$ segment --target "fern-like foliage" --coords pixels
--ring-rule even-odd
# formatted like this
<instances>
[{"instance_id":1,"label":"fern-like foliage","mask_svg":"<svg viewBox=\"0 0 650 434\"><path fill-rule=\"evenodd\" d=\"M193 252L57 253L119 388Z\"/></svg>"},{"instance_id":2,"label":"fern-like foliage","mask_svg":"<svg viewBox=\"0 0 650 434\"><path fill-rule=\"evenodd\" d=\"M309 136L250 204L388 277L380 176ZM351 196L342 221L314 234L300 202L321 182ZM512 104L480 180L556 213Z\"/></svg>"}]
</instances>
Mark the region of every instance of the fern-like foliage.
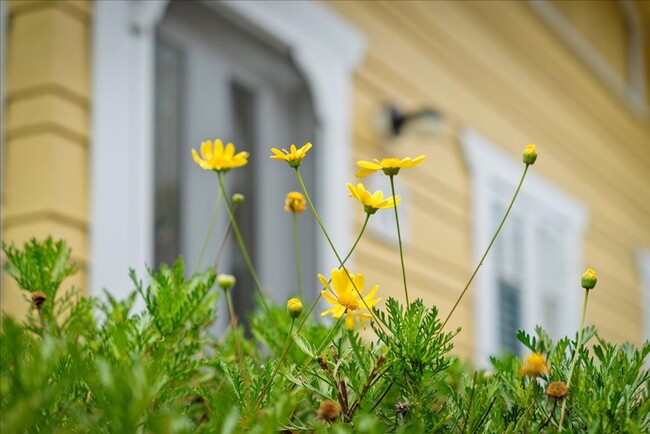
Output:
<instances>
[{"instance_id":1,"label":"fern-like foliage","mask_svg":"<svg viewBox=\"0 0 650 434\"><path fill-rule=\"evenodd\" d=\"M425 426L419 426L424 429L438 425L440 415L432 410L432 406L436 401L441 388L445 386L440 383L439 375L447 369L452 361L448 356L453 346L451 341L458 332L446 332L442 330L436 307L427 308L421 299L414 300L406 309L395 299L389 298L386 304L386 313L375 310L375 314L387 328L387 332L373 323L373 328L380 340L387 348L387 356L391 367L390 377L399 390L399 398L398 419L419 419Z\"/></svg>"}]
</instances>

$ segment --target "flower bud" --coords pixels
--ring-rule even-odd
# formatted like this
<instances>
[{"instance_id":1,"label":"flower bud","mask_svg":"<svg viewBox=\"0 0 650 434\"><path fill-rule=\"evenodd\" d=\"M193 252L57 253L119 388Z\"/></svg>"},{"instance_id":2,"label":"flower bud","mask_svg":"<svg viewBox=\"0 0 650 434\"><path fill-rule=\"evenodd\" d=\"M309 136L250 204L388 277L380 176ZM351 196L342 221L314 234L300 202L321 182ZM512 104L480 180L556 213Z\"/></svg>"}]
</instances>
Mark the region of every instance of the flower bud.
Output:
<instances>
[{"instance_id":1,"label":"flower bud","mask_svg":"<svg viewBox=\"0 0 650 434\"><path fill-rule=\"evenodd\" d=\"M229 290L231 288L235 285L236 281L236 280L235 276L228 274L219 274L217 277L217 284L225 291Z\"/></svg>"},{"instance_id":2,"label":"flower bud","mask_svg":"<svg viewBox=\"0 0 650 434\"><path fill-rule=\"evenodd\" d=\"M556 400L560 400L564 398L569 392L569 388L564 382L560 381L554 381L548 385L546 391L548 396Z\"/></svg>"},{"instance_id":3,"label":"flower bud","mask_svg":"<svg viewBox=\"0 0 650 434\"><path fill-rule=\"evenodd\" d=\"M324 420L328 422L333 422L338 418L340 414L340 410L339 406L336 402L329 400L322 402L319 410L317 415L318 419Z\"/></svg>"},{"instance_id":4,"label":"flower bud","mask_svg":"<svg viewBox=\"0 0 650 434\"><path fill-rule=\"evenodd\" d=\"M36 309L40 309L47 299L47 295L44 292L40 291L36 291L31 293L31 296L32 304Z\"/></svg>"},{"instance_id":5,"label":"flower bud","mask_svg":"<svg viewBox=\"0 0 650 434\"><path fill-rule=\"evenodd\" d=\"M546 375L550 373L550 370L542 354L537 353L533 353L526 356L521 367L520 366L519 375L522 377L528 376L530 377L534 377Z\"/></svg>"},{"instance_id":6,"label":"flower bud","mask_svg":"<svg viewBox=\"0 0 650 434\"><path fill-rule=\"evenodd\" d=\"M594 288L598 280L596 272L592 269L590 268L585 271L586 272L582 275L581 282L581 286L585 289L589 290Z\"/></svg>"},{"instance_id":7,"label":"flower bud","mask_svg":"<svg viewBox=\"0 0 650 434\"><path fill-rule=\"evenodd\" d=\"M239 205L244 202L245 198L244 194L236 193L232 195L232 200L235 205Z\"/></svg>"},{"instance_id":8,"label":"flower bud","mask_svg":"<svg viewBox=\"0 0 650 434\"><path fill-rule=\"evenodd\" d=\"M288 300L287 305L287 309L289 316L293 319L299 317L302 312L303 308L303 305L300 299L296 298L292 298Z\"/></svg>"},{"instance_id":9,"label":"flower bud","mask_svg":"<svg viewBox=\"0 0 650 434\"><path fill-rule=\"evenodd\" d=\"M524 151L522 160L526 165L530 165L534 164L537 158L537 151L535 145L531 144L526 147Z\"/></svg>"},{"instance_id":10,"label":"flower bud","mask_svg":"<svg viewBox=\"0 0 650 434\"><path fill-rule=\"evenodd\" d=\"M293 212L297 214L301 213L305 210L306 206L306 202L305 198L301 193L297 192L289 192L286 196L284 209L288 212Z\"/></svg>"}]
</instances>

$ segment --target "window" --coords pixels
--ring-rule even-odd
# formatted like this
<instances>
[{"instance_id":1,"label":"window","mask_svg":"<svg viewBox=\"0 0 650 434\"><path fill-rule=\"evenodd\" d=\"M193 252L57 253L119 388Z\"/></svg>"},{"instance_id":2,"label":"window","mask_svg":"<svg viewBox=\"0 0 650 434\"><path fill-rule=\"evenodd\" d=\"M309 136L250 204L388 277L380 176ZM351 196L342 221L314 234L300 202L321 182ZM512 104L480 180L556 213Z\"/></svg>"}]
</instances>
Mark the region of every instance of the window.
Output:
<instances>
[{"instance_id":1,"label":"window","mask_svg":"<svg viewBox=\"0 0 650 434\"><path fill-rule=\"evenodd\" d=\"M175 2L167 0L134 0L127 2L97 2L94 12L93 33L92 182L91 197L92 205L90 292L98 295L106 287L118 298L130 293L132 285L125 270L133 268L141 277L160 255L162 243L179 244L178 250L183 251L181 238L175 240L153 239L166 233L162 223L171 227L184 224L182 214L174 217L174 206L156 208L155 142L156 54L159 25ZM312 98L313 111L300 110L302 103L292 105L297 123L304 124L304 115L315 116L317 123L312 139L323 152L313 160L315 180L327 177L332 183L343 185L349 177L350 168L337 163L350 159L350 141L349 109L352 74L364 54L364 35L326 6L315 2L177 2L211 8L231 25L235 25L249 35L284 51L302 74ZM309 187L319 199L321 217L336 245L350 245L348 204L340 204L339 193L323 182L313 182ZM328 270L337 263L325 240L314 237L316 270ZM179 45L170 44L166 60L168 81L182 80L189 71L182 67L175 72L174 62L183 60ZM198 131L197 137L181 140L182 144L193 146L215 131L214 126L208 131ZM253 98L262 110L273 110L273 100ZM187 171L181 167L181 179L205 174L193 170ZM237 109L232 103L218 105L219 100L212 99L212 105L230 110ZM231 80L219 80L232 91L234 84L250 84ZM178 126L180 134L194 130L181 122ZM272 122L264 126L284 130L280 122ZM251 72L270 73L274 71L252 67ZM236 132L232 131L223 137L236 141ZM179 159L178 164L194 164L190 159ZM209 220L213 202L210 198L207 213ZM258 271L263 282L265 270L262 266ZM256 213L255 219L264 219L264 213ZM151 223L161 224L155 233ZM195 190L190 197L195 198L201 191ZM276 201L273 197L265 196L260 199ZM246 109L243 97L239 108ZM268 250L257 254L268 256ZM276 142L285 144L290 138ZM260 128L257 139L264 134ZM189 209L181 203L180 210ZM269 152L266 146L262 155Z\"/></svg>"},{"instance_id":2,"label":"window","mask_svg":"<svg viewBox=\"0 0 650 434\"><path fill-rule=\"evenodd\" d=\"M242 322L253 307L255 285L232 232L221 249L229 218L222 202L215 220L216 224L204 252L203 245L218 194L217 175L199 169L191 158L190 149L198 149L202 141L218 138L236 144L238 151L249 151L251 156L245 169L230 171L226 177L226 194L241 193L246 199L236 212L237 223L249 253L268 297L278 303L297 295L292 220L283 208L286 193L299 188L295 174L284 165L269 159L271 146L288 147L292 142L301 145L313 139L316 127L311 95L303 78L285 50L266 43L260 38L231 22L220 13L199 2L171 2L158 25L156 38L155 103L155 216L152 223L155 231L155 263L173 263L180 253L184 259L187 275L215 264L218 257L219 272L234 274L237 279L237 290L232 293L235 312ZM302 274L308 284L317 273L315 237L317 227L313 219L299 219ZM316 147L302 165L302 175L308 187L315 186L314 161L323 150ZM319 193L312 191L311 195L318 201ZM312 298L306 291L306 301Z\"/></svg>"},{"instance_id":3,"label":"window","mask_svg":"<svg viewBox=\"0 0 650 434\"><path fill-rule=\"evenodd\" d=\"M575 291L575 277L581 275L581 247L587 216L584 206L533 171L529 171L523 187L507 221L475 280L475 303L477 359L480 364L487 363L488 357L505 351L515 354L521 353L522 349L515 336L519 328L531 333L536 325L542 325L554 339L575 331L579 315L579 291ZM475 263L482 256L503 216L519 181L523 168L519 158L514 159L469 128L461 133L461 142L470 168L472 180L473 236Z\"/></svg>"}]
</instances>

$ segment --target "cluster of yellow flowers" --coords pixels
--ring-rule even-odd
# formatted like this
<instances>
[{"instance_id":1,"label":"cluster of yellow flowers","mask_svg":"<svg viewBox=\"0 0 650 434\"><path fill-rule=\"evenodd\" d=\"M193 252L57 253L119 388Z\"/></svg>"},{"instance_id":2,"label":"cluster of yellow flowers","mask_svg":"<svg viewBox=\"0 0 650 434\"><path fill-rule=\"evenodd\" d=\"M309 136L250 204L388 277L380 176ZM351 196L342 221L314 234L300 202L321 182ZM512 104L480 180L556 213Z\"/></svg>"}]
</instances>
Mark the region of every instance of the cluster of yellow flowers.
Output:
<instances>
[{"instance_id":1,"label":"cluster of yellow flowers","mask_svg":"<svg viewBox=\"0 0 650 434\"><path fill-rule=\"evenodd\" d=\"M331 276L332 286L321 273L317 276L326 290L322 290L322 296L333 306L322 313L322 317L330 314L337 320L346 315L345 322L347 329L351 330L355 328L357 320L365 329L365 321L373 318L369 312L381 299L375 298L378 288L376 284L364 297L365 278L361 273L352 274L346 269L332 269ZM234 168L245 166L248 162L249 152L235 152L235 146L230 142L224 147L223 142L218 140L201 142L200 155L192 148L192 155L196 164L205 170L213 170L217 172L226 172ZM356 174L357 177L364 177L380 170L390 177L397 175L401 169L413 167L422 163L426 157L422 155L416 158L388 158L381 160L356 162L360 169ZM348 182L349 195L359 201L363 206L366 213L370 215L381 209L391 209L400 203L400 196L384 197L383 191L369 192L361 182L355 186ZM307 153L313 147L310 142L299 148L292 144L289 150L272 148L272 154L270 158L288 163L291 168L298 169ZM284 209L299 216L306 208L306 199L300 192L289 192L286 197ZM288 312L294 318L298 316L302 310L302 305L299 299L290 299L287 305Z\"/></svg>"},{"instance_id":2,"label":"cluster of yellow flowers","mask_svg":"<svg viewBox=\"0 0 650 434\"><path fill-rule=\"evenodd\" d=\"M364 289L364 276L360 274L352 274L346 268L332 270L331 276L332 287L322 274L317 275L326 290L322 290L322 296L334 306L322 313L323 316L330 314L336 319L340 319L346 313L346 328L354 329L357 319L365 329L365 319L371 319L372 315L368 311L381 300L374 297L379 286L375 286L365 297L361 295ZM235 147L231 142L224 146L221 140L201 142L200 155L192 148L193 159L201 168L218 172L226 172L231 169L245 166L248 162L249 152L235 152ZM421 155L415 158L388 158L371 161L358 161L356 165L360 168L356 173L356 177L364 177L379 171L392 178L403 169L416 166L424 162L427 156ZM370 215L381 209L395 208L400 202L400 196L384 197L383 191L369 192L361 182L355 186L349 182L346 186L350 195L362 204L366 213ZM299 148L293 143L288 150L272 148L272 154L270 158L288 163L290 167L298 170L312 145L310 142ZM284 210L299 216L306 208L306 198L299 192L289 192L286 197ZM521 375L532 375L544 371L545 364L539 355L533 355L522 367ZM528 145L524 151L523 162L527 165L533 164L537 157L537 151L534 145ZM297 299L292 299L289 311L294 315L297 311ZM583 286L588 287L595 278L595 273L583 280Z\"/></svg>"}]
</instances>

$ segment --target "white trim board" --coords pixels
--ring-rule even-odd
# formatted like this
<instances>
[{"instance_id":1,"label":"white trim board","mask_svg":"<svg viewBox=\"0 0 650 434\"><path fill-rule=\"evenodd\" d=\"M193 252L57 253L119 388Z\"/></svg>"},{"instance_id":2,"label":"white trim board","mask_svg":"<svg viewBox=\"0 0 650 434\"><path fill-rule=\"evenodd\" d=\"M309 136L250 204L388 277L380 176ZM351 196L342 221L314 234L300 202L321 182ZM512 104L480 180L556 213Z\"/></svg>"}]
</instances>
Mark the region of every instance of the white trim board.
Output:
<instances>
[{"instance_id":1,"label":"white trim board","mask_svg":"<svg viewBox=\"0 0 650 434\"><path fill-rule=\"evenodd\" d=\"M144 275L146 265L153 263L153 126L154 46L156 25L163 16L169 0L150 1L135 0L128 2L97 2L93 31L93 99L91 177L91 210L92 214L91 241L90 292L97 295L104 287L119 297L128 294L132 288L126 270L133 267L139 275ZM341 201L339 191L330 185L344 185L352 173L350 119L352 73L364 55L365 41L361 33L325 6L312 1L290 2L275 1L259 2L224 1L204 3L225 13L242 24L288 47L297 65L302 72L312 94L317 121L317 131L313 144L325 150L316 163L316 177L327 181L318 184L316 194L321 199L318 208L325 225L335 244L343 249L349 245L350 216L347 201ZM318 269L327 270L335 266L336 262L325 241L320 238L317 248ZM350 165L341 165L340 161L350 161Z\"/></svg>"},{"instance_id":2,"label":"white trim board","mask_svg":"<svg viewBox=\"0 0 650 434\"><path fill-rule=\"evenodd\" d=\"M512 196L503 197L502 191L494 191L495 184L506 185L509 190L506 195L513 194L522 174L524 166L520 158L515 159L470 128L466 128L460 131L459 138L470 170L472 191L471 198L473 229L473 267L480 260L496 229L491 218L492 206L495 199L508 203ZM585 206L534 171L535 166L531 166L512 211L523 210L537 221L561 222L566 231L566 246L565 255L568 259L566 266L568 276L579 278L582 272L582 245L588 219L588 212ZM476 360L480 366L487 367L489 358L498 347L496 273L494 263L488 256L474 282L474 300ZM559 328L566 333L573 333L578 326L579 306L579 290L567 290L563 300L565 318ZM523 302L524 326L528 329L539 316L534 304ZM527 245L528 257L535 246ZM529 279L535 279L534 273Z\"/></svg>"},{"instance_id":3,"label":"white trim board","mask_svg":"<svg viewBox=\"0 0 650 434\"><path fill-rule=\"evenodd\" d=\"M588 67L599 78L601 82L622 100L638 115L647 117L649 112L648 102L646 98L646 83L645 58L647 47L644 51L644 33L643 24L637 6L630 0L620 0L619 5L629 30L628 37L627 64L628 72L627 77L622 77L596 48L571 23L553 4L550 0L527 0L531 7L538 15L570 48Z\"/></svg>"}]
</instances>

